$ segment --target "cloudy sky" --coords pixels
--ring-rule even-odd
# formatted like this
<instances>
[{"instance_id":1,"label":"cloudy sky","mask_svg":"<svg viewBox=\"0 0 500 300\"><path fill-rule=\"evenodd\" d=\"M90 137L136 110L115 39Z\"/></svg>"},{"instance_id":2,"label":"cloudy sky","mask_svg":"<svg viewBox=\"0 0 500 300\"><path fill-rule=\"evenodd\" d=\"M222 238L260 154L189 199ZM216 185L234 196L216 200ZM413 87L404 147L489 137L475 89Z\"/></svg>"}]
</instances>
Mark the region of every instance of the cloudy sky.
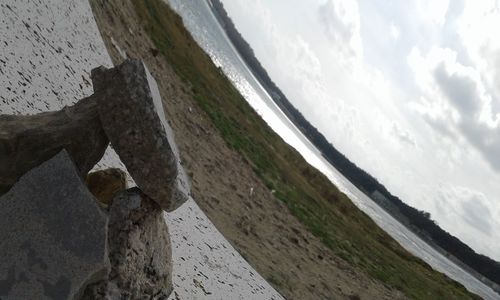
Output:
<instances>
[{"instance_id":1,"label":"cloudy sky","mask_svg":"<svg viewBox=\"0 0 500 300\"><path fill-rule=\"evenodd\" d=\"M223 0L224 4L237 27L254 49L257 57L296 107L341 151L357 164L379 179L391 192L418 209L428 211L437 223L479 252L500 261L500 39L497 32L500 27L500 1L474 0L435 1L337 0Z\"/></svg>"}]
</instances>

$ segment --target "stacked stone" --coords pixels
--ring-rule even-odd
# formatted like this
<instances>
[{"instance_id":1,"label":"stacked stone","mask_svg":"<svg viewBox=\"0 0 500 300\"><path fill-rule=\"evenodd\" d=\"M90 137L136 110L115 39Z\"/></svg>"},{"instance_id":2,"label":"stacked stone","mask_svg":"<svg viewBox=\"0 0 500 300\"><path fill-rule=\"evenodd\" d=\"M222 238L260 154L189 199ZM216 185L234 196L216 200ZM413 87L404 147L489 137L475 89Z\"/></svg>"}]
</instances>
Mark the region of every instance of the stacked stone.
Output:
<instances>
[{"instance_id":1,"label":"stacked stone","mask_svg":"<svg viewBox=\"0 0 500 300\"><path fill-rule=\"evenodd\" d=\"M161 210L173 211L189 198L189 184L181 165L171 129L166 121L160 95L156 83L143 63L137 60L127 60L119 66L109 69L99 68L92 71L94 94L63 110L30 116L12 116L0 115L0 193L4 193L0 199L0 299L166 299L172 290L171 274L172 270L170 240ZM95 174L87 174L100 159L110 142L138 186L127 190L125 186L125 175L118 170L109 170Z\"/></svg>"}]
</instances>

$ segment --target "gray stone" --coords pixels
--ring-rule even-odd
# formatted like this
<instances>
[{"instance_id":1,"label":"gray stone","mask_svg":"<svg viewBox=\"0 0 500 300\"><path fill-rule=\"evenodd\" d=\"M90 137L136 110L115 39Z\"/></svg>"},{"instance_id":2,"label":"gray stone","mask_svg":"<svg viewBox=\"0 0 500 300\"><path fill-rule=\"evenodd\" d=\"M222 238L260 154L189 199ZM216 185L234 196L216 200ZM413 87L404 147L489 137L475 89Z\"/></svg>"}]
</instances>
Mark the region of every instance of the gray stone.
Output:
<instances>
[{"instance_id":1,"label":"gray stone","mask_svg":"<svg viewBox=\"0 0 500 300\"><path fill-rule=\"evenodd\" d=\"M95 199L85 186L76 167L67 152L63 151L22 176L9 192L0 198L0 299L6 300L15 299L73 299L80 296L87 285L107 277L109 270L109 260L107 254L107 217L98 206Z\"/></svg>"},{"instance_id":2,"label":"gray stone","mask_svg":"<svg viewBox=\"0 0 500 300\"><path fill-rule=\"evenodd\" d=\"M91 98L84 98L72 107L67 107L59 111L43 113L31 116L0 115L0 193L7 190L24 174L60 152L63 148L67 150L79 170L80 174L85 175L102 157L109 143L100 122L95 101Z\"/></svg>"},{"instance_id":3,"label":"gray stone","mask_svg":"<svg viewBox=\"0 0 500 300\"><path fill-rule=\"evenodd\" d=\"M167 299L172 290L172 279L171 246L167 228L162 211L158 204L150 199L137 188L133 188L116 194L110 207L109 232L108 236L109 254L111 265L111 271L108 279L90 286L85 293L83 299Z\"/></svg>"},{"instance_id":4,"label":"gray stone","mask_svg":"<svg viewBox=\"0 0 500 300\"><path fill-rule=\"evenodd\" d=\"M136 183L146 194L160 205L166 211L174 210L187 200L189 195L189 186L187 177L181 165L171 129L166 121L159 91L156 83L143 63L138 60L126 60L123 64L111 69L99 68L92 70L92 77L95 93L99 95L98 100L98 109L103 127L113 147Z\"/></svg>"}]
</instances>

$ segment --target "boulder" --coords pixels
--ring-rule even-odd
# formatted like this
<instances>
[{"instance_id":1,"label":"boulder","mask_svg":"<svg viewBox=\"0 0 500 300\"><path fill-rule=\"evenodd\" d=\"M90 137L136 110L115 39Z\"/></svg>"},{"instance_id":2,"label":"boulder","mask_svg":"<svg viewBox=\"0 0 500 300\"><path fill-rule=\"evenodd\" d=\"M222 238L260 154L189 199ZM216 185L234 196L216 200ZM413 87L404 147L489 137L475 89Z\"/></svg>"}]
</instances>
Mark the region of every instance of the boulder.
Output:
<instances>
[{"instance_id":1,"label":"boulder","mask_svg":"<svg viewBox=\"0 0 500 300\"><path fill-rule=\"evenodd\" d=\"M81 100L73 106L65 108L59 111L42 113L36 115L28 116L0 115L0 193L7 191L22 175L60 152L64 147L67 151L76 165L78 172L84 176L101 159L109 143L101 124L97 111L96 102L90 97Z\"/></svg>"},{"instance_id":2,"label":"boulder","mask_svg":"<svg viewBox=\"0 0 500 300\"><path fill-rule=\"evenodd\" d=\"M156 83L145 66L141 61L128 59L120 65L110 70L102 67L92 70L92 78L95 94L97 94L98 110L104 130L112 145L134 180L144 193L159 204L166 211L174 210L187 200L189 195L189 186L188 181L180 162L172 131L166 121L160 94Z\"/></svg>"},{"instance_id":3,"label":"boulder","mask_svg":"<svg viewBox=\"0 0 500 300\"><path fill-rule=\"evenodd\" d=\"M96 197L99 202L106 205L110 204L115 194L118 192L126 189L127 182L126 181L126 174L123 170L116 168L111 168L109 169L101 170L89 173L86 177L86 182L87 186L92 194Z\"/></svg>"},{"instance_id":4,"label":"boulder","mask_svg":"<svg viewBox=\"0 0 500 300\"><path fill-rule=\"evenodd\" d=\"M110 209L108 242L111 271L108 279L90 286L85 292L83 299L167 299L172 290L172 277L171 248L168 230L163 216L163 212L159 205L144 194L137 187L115 194Z\"/></svg>"},{"instance_id":5,"label":"boulder","mask_svg":"<svg viewBox=\"0 0 500 300\"><path fill-rule=\"evenodd\" d=\"M100 208L80 177L80 170L74 163L67 152L63 150L52 158L26 173L0 200L0 299L72 299L80 297L87 285L107 277L109 270L109 263L107 245L107 216Z\"/></svg>"}]
</instances>

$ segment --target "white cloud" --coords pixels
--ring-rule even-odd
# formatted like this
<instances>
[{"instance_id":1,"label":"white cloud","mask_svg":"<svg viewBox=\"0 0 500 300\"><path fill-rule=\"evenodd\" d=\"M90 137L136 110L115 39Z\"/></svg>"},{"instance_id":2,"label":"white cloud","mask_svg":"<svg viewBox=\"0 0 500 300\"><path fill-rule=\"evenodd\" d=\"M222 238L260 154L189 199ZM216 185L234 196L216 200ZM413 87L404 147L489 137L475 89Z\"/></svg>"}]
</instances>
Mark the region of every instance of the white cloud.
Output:
<instances>
[{"instance_id":1,"label":"white cloud","mask_svg":"<svg viewBox=\"0 0 500 300\"><path fill-rule=\"evenodd\" d=\"M500 28L500 1L486 0L484 1L466 1L463 13L457 22L457 31L465 48L475 67L484 81L486 87L493 94L494 102L492 108L498 111L500 107L500 40L498 37L498 28Z\"/></svg>"},{"instance_id":2,"label":"white cloud","mask_svg":"<svg viewBox=\"0 0 500 300\"><path fill-rule=\"evenodd\" d=\"M322 76L321 64L312 47L298 34L295 38L287 40L285 44L281 44L282 49L277 50L280 54L287 53L287 56L281 56L284 58L294 62L294 63L289 66L293 72L292 76L297 79L310 80L318 81Z\"/></svg>"},{"instance_id":3,"label":"white cloud","mask_svg":"<svg viewBox=\"0 0 500 300\"><path fill-rule=\"evenodd\" d=\"M391 37L395 40L399 39L400 35L400 29L393 23L391 23L390 28L390 33Z\"/></svg>"},{"instance_id":4,"label":"white cloud","mask_svg":"<svg viewBox=\"0 0 500 300\"><path fill-rule=\"evenodd\" d=\"M446 20L446 13L448 9L449 5L449 0L420 0L416 1L418 13L418 15L426 21L436 25L442 26Z\"/></svg>"},{"instance_id":5,"label":"white cloud","mask_svg":"<svg viewBox=\"0 0 500 300\"><path fill-rule=\"evenodd\" d=\"M434 203L439 219L439 223L445 230L455 233L466 243L482 253L485 253L494 257L500 251L500 247L495 241L500 238L500 234L497 229L500 225L494 203L481 192L462 186L445 185L438 189L438 198Z\"/></svg>"},{"instance_id":6,"label":"white cloud","mask_svg":"<svg viewBox=\"0 0 500 300\"><path fill-rule=\"evenodd\" d=\"M328 0L318 8L318 14L320 23L323 27L324 33L330 41L330 46L334 48L339 54L339 58L348 61L354 58L359 58L363 56L363 49L362 42L359 31L360 31L360 23L359 10L357 1L351 0Z\"/></svg>"},{"instance_id":7,"label":"white cloud","mask_svg":"<svg viewBox=\"0 0 500 300\"><path fill-rule=\"evenodd\" d=\"M457 53L451 49L445 48L433 47L426 56L422 55L418 49L413 49L408 57L408 62L415 75L416 82L422 93L415 106L429 124L441 134L450 134L454 137L461 135L462 139L468 142L469 146L476 148L490 164L493 168L500 171L500 158L498 154L500 150L500 136L499 131L500 115L491 113L492 95L487 92L485 85L478 71L474 67L461 65L457 60Z\"/></svg>"},{"instance_id":8,"label":"white cloud","mask_svg":"<svg viewBox=\"0 0 500 300\"><path fill-rule=\"evenodd\" d=\"M402 128L400 124L393 122L390 131L391 135L397 139L397 141L407 146L416 147L417 147L417 143L414 137L406 130Z\"/></svg>"}]
</instances>

